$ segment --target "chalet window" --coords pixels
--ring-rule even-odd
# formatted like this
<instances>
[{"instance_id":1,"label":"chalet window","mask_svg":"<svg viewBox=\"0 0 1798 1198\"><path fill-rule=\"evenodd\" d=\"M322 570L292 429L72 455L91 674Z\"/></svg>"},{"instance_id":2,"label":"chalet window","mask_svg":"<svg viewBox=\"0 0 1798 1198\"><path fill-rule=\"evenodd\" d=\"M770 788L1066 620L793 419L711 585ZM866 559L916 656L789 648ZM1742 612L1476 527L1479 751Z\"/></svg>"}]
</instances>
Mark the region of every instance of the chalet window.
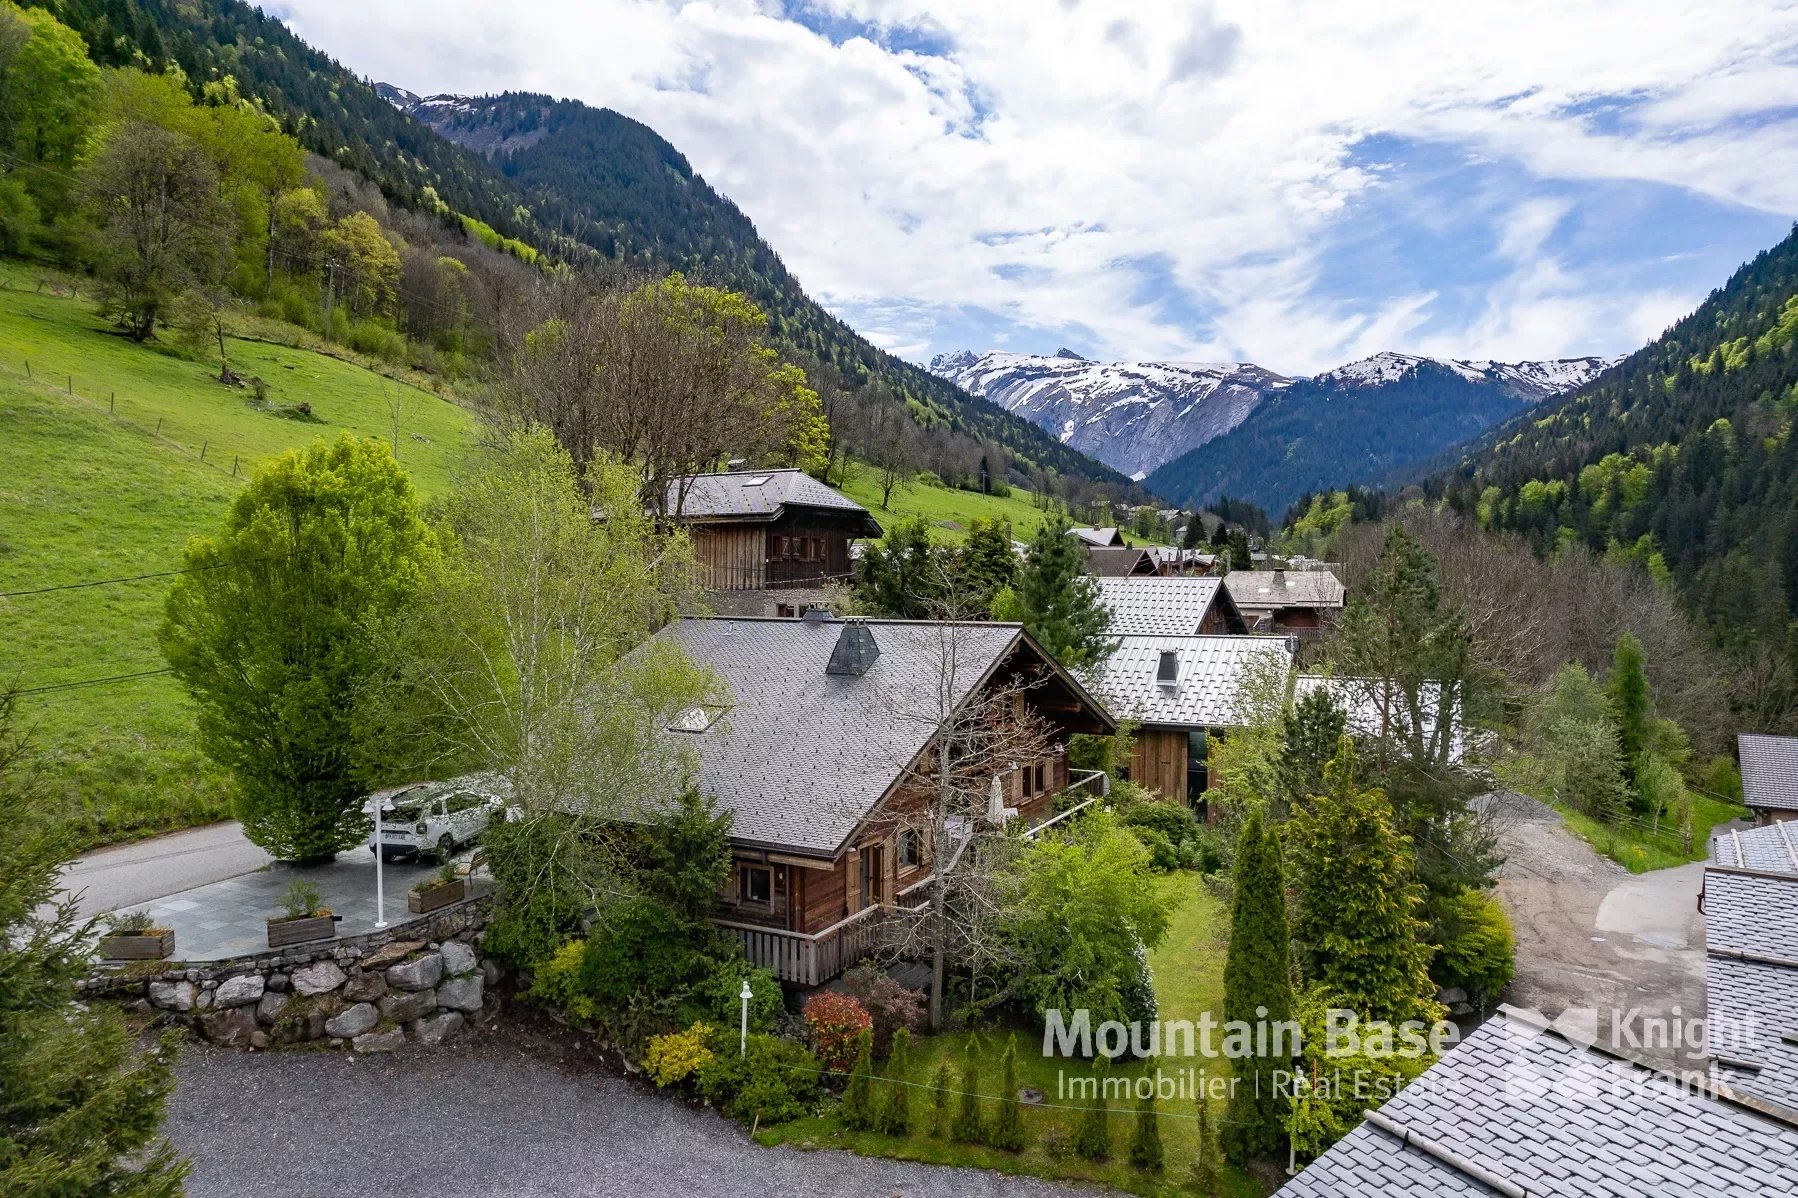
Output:
<instances>
[{"instance_id":1,"label":"chalet window","mask_svg":"<svg viewBox=\"0 0 1798 1198\"><path fill-rule=\"evenodd\" d=\"M764 904L771 902L772 894L772 871L766 867L742 866L740 873L740 902Z\"/></svg>"},{"instance_id":2,"label":"chalet window","mask_svg":"<svg viewBox=\"0 0 1798 1198\"><path fill-rule=\"evenodd\" d=\"M1172 650L1163 650L1160 654L1156 679L1158 685L1168 687L1176 685L1179 673L1179 660L1177 652Z\"/></svg>"},{"instance_id":3,"label":"chalet window","mask_svg":"<svg viewBox=\"0 0 1798 1198\"><path fill-rule=\"evenodd\" d=\"M898 839L898 862L901 868L913 868L920 864L922 855L922 835L918 829L902 829Z\"/></svg>"},{"instance_id":4,"label":"chalet window","mask_svg":"<svg viewBox=\"0 0 1798 1198\"><path fill-rule=\"evenodd\" d=\"M1035 792L1040 793L1046 789L1045 783L1046 779L1046 772L1044 763L1039 763L1034 766L1034 788Z\"/></svg>"},{"instance_id":5,"label":"chalet window","mask_svg":"<svg viewBox=\"0 0 1798 1198\"><path fill-rule=\"evenodd\" d=\"M1036 793L1034 769L1027 764L1020 770L1020 797L1029 798Z\"/></svg>"}]
</instances>

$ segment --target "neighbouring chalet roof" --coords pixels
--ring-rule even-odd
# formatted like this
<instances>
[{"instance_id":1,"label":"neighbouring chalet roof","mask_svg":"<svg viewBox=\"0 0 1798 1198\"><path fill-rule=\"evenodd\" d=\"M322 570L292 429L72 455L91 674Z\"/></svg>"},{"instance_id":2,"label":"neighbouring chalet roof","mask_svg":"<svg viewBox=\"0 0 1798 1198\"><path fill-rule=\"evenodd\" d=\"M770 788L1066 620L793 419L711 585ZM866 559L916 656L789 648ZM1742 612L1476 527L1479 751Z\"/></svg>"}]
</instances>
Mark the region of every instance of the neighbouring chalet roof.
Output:
<instances>
[{"instance_id":1,"label":"neighbouring chalet roof","mask_svg":"<svg viewBox=\"0 0 1798 1198\"><path fill-rule=\"evenodd\" d=\"M1345 602L1345 588L1332 572L1325 571L1232 571L1222 579L1239 608L1257 610L1302 607L1325 609L1341 609Z\"/></svg>"},{"instance_id":2,"label":"neighbouring chalet roof","mask_svg":"<svg viewBox=\"0 0 1798 1198\"><path fill-rule=\"evenodd\" d=\"M697 785L733 814L733 838L811 856L833 857L934 736L939 693L948 693L957 708L1006 662L1021 654L1041 665L1049 678L1041 693L1069 706L1068 720L1090 731L1110 731L1116 726L1104 709L1017 624L948 624L923 621L688 617L678 620L657 635L675 642L695 664L711 671L722 687L723 716L701 733L668 732L689 738L699 763ZM944 678L949 658L954 660L953 678Z\"/></svg>"},{"instance_id":3,"label":"neighbouring chalet roof","mask_svg":"<svg viewBox=\"0 0 1798 1198\"><path fill-rule=\"evenodd\" d=\"M680 514L682 520L700 523L712 521L772 522L792 508L821 509L860 517L865 523L861 535L880 536L881 528L864 506L796 469L763 470L691 475ZM669 486L668 507L672 513L678 497L678 482Z\"/></svg>"},{"instance_id":4,"label":"neighbouring chalet roof","mask_svg":"<svg viewBox=\"0 0 1798 1198\"><path fill-rule=\"evenodd\" d=\"M1779 821L1763 827L1722 832L1713 836L1710 845L1711 862L1719 866L1798 875L1798 821Z\"/></svg>"},{"instance_id":5,"label":"neighbouring chalet roof","mask_svg":"<svg viewBox=\"0 0 1798 1198\"><path fill-rule=\"evenodd\" d=\"M1068 535L1075 536L1089 546L1098 547L1126 547L1127 543L1121 531L1115 525L1097 528L1078 526L1068 528Z\"/></svg>"},{"instance_id":6,"label":"neighbouring chalet roof","mask_svg":"<svg viewBox=\"0 0 1798 1198\"><path fill-rule=\"evenodd\" d=\"M1745 804L1757 810L1798 810L1798 738L1745 733L1737 736Z\"/></svg>"},{"instance_id":7,"label":"neighbouring chalet roof","mask_svg":"<svg viewBox=\"0 0 1798 1198\"><path fill-rule=\"evenodd\" d=\"M1705 874L1704 904L1707 926L1706 996L1707 1044L1713 1078L1733 1089L1782 1106L1798 1118L1798 877L1789 872L1770 875L1711 868Z\"/></svg>"},{"instance_id":8,"label":"neighbouring chalet roof","mask_svg":"<svg viewBox=\"0 0 1798 1198\"><path fill-rule=\"evenodd\" d=\"M1344 711L1348 730L1357 736L1378 737L1382 730L1382 687L1386 684L1380 679L1341 678L1318 675L1300 675L1295 680L1293 697L1295 701L1318 689L1329 691ZM1433 734L1436 726L1433 714L1440 693L1435 683L1427 683L1420 688L1420 700L1425 709L1422 722L1426 738ZM1388 712L1388 726L1402 736L1409 727L1407 706L1396 697ZM1457 720L1450 731L1449 761L1459 763L1464 755L1466 730Z\"/></svg>"},{"instance_id":9,"label":"neighbouring chalet roof","mask_svg":"<svg viewBox=\"0 0 1798 1198\"><path fill-rule=\"evenodd\" d=\"M1099 578L1100 599L1111 614L1109 630L1116 635L1192 635L1197 633L1214 605L1224 604L1225 621L1240 630L1246 630L1234 605L1216 577L1155 577Z\"/></svg>"},{"instance_id":10,"label":"neighbouring chalet roof","mask_svg":"<svg viewBox=\"0 0 1798 1198\"><path fill-rule=\"evenodd\" d=\"M1111 548L1089 547L1087 551L1088 567L1094 575L1104 578L1117 578L1141 575L1155 575L1158 569L1154 554L1147 548Z\"/></svg>"},{"instance_id":11,"label":"neighbouring chalet roof","mask_svg":"<svg viewBox=\"0 0 1798 1198\"><path fill-rule=\"evenodd\" d=\"M1278 1191L1278 1198L1340 1198L1469 1196L1519 1198L1689 1198L1696 1195L1766 1198L1798 1192L1798 1130L1784 1119L1769 1117L1709 1086L1683 1086L1673 1078L1571 1042L1538 1022L1539 1016L1505 1007Z\"/></svg>"},{"instance_id":12,"label":"neighbouring chalet roof","mask_svg":"<svg viewBox=\"0 0 1798 1198\"><path fill-rule=\"evenodd\" d=\"M1118 718L1133 720L1147 726L1202 728L1230 727L1238 724L1237 707L1240 688L1254 661L1262 657L1277 660L1283 670L1291 668L1292 648L1284 638L1237 636L1185 636L1145 635L1122 637L1094 684L1108 707Z\"/></svg>"}]
</instances>

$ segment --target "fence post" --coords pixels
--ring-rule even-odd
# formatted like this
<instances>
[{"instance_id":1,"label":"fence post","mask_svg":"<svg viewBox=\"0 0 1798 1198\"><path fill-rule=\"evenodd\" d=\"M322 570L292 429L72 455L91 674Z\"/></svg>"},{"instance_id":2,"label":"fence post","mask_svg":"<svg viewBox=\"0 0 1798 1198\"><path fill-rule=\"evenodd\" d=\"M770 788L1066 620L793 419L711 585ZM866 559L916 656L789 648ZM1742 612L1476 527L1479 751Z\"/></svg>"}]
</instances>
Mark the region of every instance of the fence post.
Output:
<instances>
[{"instance_id":1,"label":"fence post","mask_svg":"<svg viewBox=\"0 0 1798 1198\"><path fill-rule=\"evenodd\" d=\"M232 470L233 477L236 477L238 472L238 456L234 455Z\"/></svg>"},{"instance_id":2,"label":"fence post","mask_svg":"<svg viewBox=\"0 0 1798 1198\"><path fill-rule=\"evenodd\" d=\"M116 412L116 391L111 393L109 400L109 413Z\"/></svg>"},{"instance_id":3,"label":"fence post","mask_svg":"<svg viewBox=\"0 0 1798 1198\"><path fill-rule=\"evenodd\" d=\"M160 436L160 432L163 422L163 417L159 416L154 435L156 436Z\"/></svg>"},{"instance_id":4,"label":"fence post","mask_svg":"<svg viewBox=\"0 0 1798 1198\"><path fill-rule=\"evenodd\" d=\"M68 376L67 392L72 395L73 391L73 385L72 374Z\"/></svg>"},{"instance_id":5,"label":"fence post","mask_svg":"<svg viewBox=\"0 0 1798 1198\"><path fill-rule=\"evenodd\" d=\"M25 359L25 368L28 380L32 379L32 372L30 366L29 361Z\"/></svg>"},{"instance_id":6,"label":"fence post","mask_svg":"<svg viewBox=\"0 0 1798 1198\"><path fill-rule=\"evenodd\" d=\"M200 454L200 459L203 463L205 459L207 448L209 444L209 440L203 440L202 448Z\"/></svg>"}]
</instances>

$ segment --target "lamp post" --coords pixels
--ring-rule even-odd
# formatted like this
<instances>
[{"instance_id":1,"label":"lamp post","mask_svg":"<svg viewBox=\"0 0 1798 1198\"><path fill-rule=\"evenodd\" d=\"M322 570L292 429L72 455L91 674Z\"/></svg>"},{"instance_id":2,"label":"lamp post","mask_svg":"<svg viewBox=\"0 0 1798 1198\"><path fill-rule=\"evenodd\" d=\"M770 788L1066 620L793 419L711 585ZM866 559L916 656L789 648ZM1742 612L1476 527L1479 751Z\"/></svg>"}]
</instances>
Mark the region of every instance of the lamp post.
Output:
<instances>
[{"instance_id":1,"label":"lamp post","mask_svg":"<svg viewBox=\"0 0 1798 1198\"><path fill-rule=\"evenodd\" d=\"M375 813L374 826L374 853L376 861L376 878L377 900L376 920L372 926L376 929L384 929L388 926L384 911L384 853L382 811L382 799L377 795L374 804Z\"/></svg>"},{"instance_id":2,"label":"lamp post","mask_svg":"<svg viewBox=\"0 0 1798 1198\"><path fill-rule=\"evenodd\" d=\"M740 1038L740 1056L746 1056L747 1031L749 1004L753 994L749 981L745 978L742 984L740 993L741 1005Z\"/></svg>"}]
</instances>

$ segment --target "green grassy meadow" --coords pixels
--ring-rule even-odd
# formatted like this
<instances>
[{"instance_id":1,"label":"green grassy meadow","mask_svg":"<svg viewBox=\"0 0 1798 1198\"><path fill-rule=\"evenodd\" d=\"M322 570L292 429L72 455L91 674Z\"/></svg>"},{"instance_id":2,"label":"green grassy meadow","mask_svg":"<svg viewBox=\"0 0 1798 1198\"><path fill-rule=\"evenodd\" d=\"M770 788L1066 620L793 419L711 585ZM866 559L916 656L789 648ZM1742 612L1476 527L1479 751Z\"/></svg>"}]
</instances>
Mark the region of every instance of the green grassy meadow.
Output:
<instances>
[{"instance_id":1,"label":"green grassy meadow","mask_svg":"<svg viewBox=\"0 0 1798 1198\"><path fill-rule=\"evenodd\" d=\"M1633 873L1642 873L1706 859L1711 834L1714 826L1748 816L1746 808L1724 800L1695 794L1693 798L1693 826L1690 852L1686 851L1675 827L1663 820L1661 832L1655 834L1633 822L1613 824L1598 820L1556 803L1552 803L1569 829L1591 845L1595 851L1612 859Z\"/></svg>"},{"instance_id":2,"label":"green grassy meadow","mask_svg":"<svg viewBox=\"0 0 1798 1198\"><path fill-rule=\"evenodd\" d=\"M904 518L921 517L930 523L941 540L953 543L963 541L969 522L976 518L999 518L1011 521L1014 538L1027 542L1049 516L1034 505L1032 492L1014 486L1008 496L1000 497L947 488L932 476L922 476L897 488L891 497L891 507L882 507L877 471L857 463L850 463L848 478L837 488L869 509L885 528ZM1158 543L1126 533L1126 540L1133 546L1146 546Z\"/></svg>"},{"instance_id":3,"label":"green grassy meadow","mask_svg":"<svg viewBox=\"0 0 1798 1198\"><path fill-rule=\"evenodd\" d=\"M271 403L312 406L311 422L257 411L247 390L220 385L215 360L158 346L138 346L107 331L86 299L34 289L36 276L11 265L0 273L0 592L14 592L177 569L186 539L215 530L246 475L277 454L347 430L364 436L392 436L383 378L358 365L286 345L237 339L227 342L234 370L267 379ZM224 779L196 750L189 705L167 675L23 697L20 708L46 763L45 779L85 845L107 843L223 818L229 813ZM155 634L169 578L0 598L0 677L28 689L163 668ZM441 396L409 386L398 455L426 497L446 490L453 463L472 439L473 415Z\"/></svg>"},{"instance_id":4,"label":"green grassy meadow","mask_svg":"<svg viewBox=\"0 0 1798 1198\"><path fill-rule=\"evenodd\" d=\"M1114 1146L1113 1160L1100 1163L1048 1152L1044 1140L1058 1132L1071 1138L1080 1118L1079 1110L1055 1108L1081 1105L1084 1099L1057 1096L1062 1079L1088 1075L1084 1063L1042 1056L1039 1030L1018 1029L1019 1085L1042 1091L1044 1104L1023 1107L1027 1146L1018 1154L933 1137L928 1130L933 1110L931 1085L939 1063L948 1058L954 1089L958 1088L960 1063L970 1036L977 1039L981 1094L998 1093L1004 1033L955 1033L918 1038L912 1055L913 1111L918 1130L906 1137L844 1130L834 1106L819 1115L759 1131L759 1142L806 1148L847 1148L862 1154L989 1169L1008 1174L1091 1182L1145 1195L1195 1195L1189 1179L1198 1139L1193 1101L1158 1103L1159 1124L1168 1168L1159 1179L1143 1174L1127 1163L1128 1146L1135 1122L1134 1110L1114 1107L1111 1118ZM1160 882L1180 896L1166 940L1150 955L1162 1020L1197 1019L1208 1010L1221 1022L1223 1002L1223 968L1227 944L1227 911L1194 873L1176 873ZM1164 1075L1203 1067L1212 1078L1228 1078L1228 1062L1176 1057L1161 1062ZM1242 1198L1264 1194L1266 1189L1248 1175L1226 1167L1221 1195ZM1126 1055L1115 1070L1120 1077L1155 1073L1157 1062L1141 1063ZM1210 1107L1214 1123L1224 1114L1221 1100ZM989 1118L995 1104L983 1104Z\"/></svg>"}]
</instances>

